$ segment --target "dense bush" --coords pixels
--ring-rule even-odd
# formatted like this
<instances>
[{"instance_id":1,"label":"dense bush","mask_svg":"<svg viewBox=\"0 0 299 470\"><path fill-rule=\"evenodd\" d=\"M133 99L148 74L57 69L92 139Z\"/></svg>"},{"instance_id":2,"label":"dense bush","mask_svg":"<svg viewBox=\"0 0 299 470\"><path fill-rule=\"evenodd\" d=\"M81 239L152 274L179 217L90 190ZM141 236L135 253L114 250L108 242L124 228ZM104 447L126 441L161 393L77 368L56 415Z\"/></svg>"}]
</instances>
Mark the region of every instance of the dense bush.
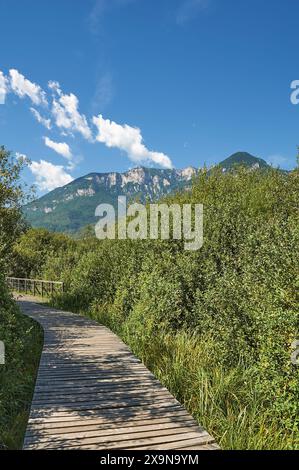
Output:
<instances>
[{"instance_id":1,"label":"dense bush","mask_svg":"<svg viewBox=\"0 0 299 470\"><path fill-rule=\"evenodd\" d=\"M186 203L204 203L204 246L197 252L184 251L181 241L97 241L69 243L69 249L54 253L45 261L42 270L44 276L50 275L54 263L56 279L67 280L69 292L56 300L56 305L87 313L117 331L133 349L225 448L293 448L299 446L299 424L297 408L299 397L299 369L291 363L291 345L298 335L299 288L299 217L298 213L299 193L299 170L287 174L277 171L251 171L240 169L226 173L217 168L210 172L202 171L190 192L184 192L169 198L169 202Z\"/></svg>"},{"instance_id":2,"label":"dense bush","mask_svg":"<svg viewBox=\"0 0 299 470\"><path fill-rule=\"evenodd\" d=\"M21 277L34 278L41 272L46 260L53 254L60 250L63 252L66 248L71 248L70 239L63 235L64 234L51 233L46 230L41 228L41 229L28 229L15 244L13 248L13 255L10 268L15 277Z\"/></svg>"},{"instance_id":3,"label":"dense bush","mask_svg":"<svg viewBox=\"0 0 299 470\"><path fill-rule=\"evenodd\" d=\"M17 161L13 157L3 146L0 146L0 259L2 262L2 270L5 265L5 261L10 258L12 247L17 237L23 232L25 225L21 215L20 207L26 200L24 189L20 181L20 173L25 162L21 159Z\"/></svg>"},{"instance_id":4,"label":"dense bush","mask_svg":"<svg viewBox=\"0 0 299 470\"><path fill-rule=\"evenodd\" d=\"M4 147L0 147L0 339L5 345L5 365L0 364L0 448L19 448L22 444L23 435L27 422L28 413L38 364L42 338L42 334L38 326L29 319L20 314L16 305L6 288L5 277L8 266L12 260L12 248L16 238L27 228L22 219L20 207L25 200L25 194L20 181L20 173L24 162L15 160L10 153L6 151Z\"/></svg>"}]
</instances>

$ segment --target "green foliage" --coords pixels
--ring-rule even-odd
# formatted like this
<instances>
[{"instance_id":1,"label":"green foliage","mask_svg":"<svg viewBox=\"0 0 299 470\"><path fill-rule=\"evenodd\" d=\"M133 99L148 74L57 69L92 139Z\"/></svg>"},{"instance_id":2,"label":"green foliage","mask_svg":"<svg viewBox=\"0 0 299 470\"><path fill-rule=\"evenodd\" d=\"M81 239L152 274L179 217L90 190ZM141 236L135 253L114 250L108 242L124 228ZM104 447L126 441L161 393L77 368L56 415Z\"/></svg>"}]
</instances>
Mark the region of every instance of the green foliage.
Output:
<instances>
[{"instance_id":1,"label":"green foliage","mask_svg":"<svg viewBox=\"0 0 299 470\"><path fill-rule=\"evenodd\" d=\"M24 165L24 161L22 160L16 161L8 151L2 146L0 146L0 260L5 260L9 257L13 243L20 234L24 227L24 223L22 219L20 208L25 199L23 188L20 182L20 173Z\"/></svg>"},{"instance_id":2,"label":"green foliage","mask_svg":"<svg viewBox=\"0 0 299 470\"><path fill-rule=\"evenodd\" d=\"M59 252L63 253L67 248L71 247L71 241L69 238L62 234L51 233L44 229L30 229L21 235L13 249L13 258L11 264L11 271L15 277L20 277L35 278L41 271L47 259L52 258Z\"/></svg>"},{"instance_id":3,"label":"green foliage","mask_svg":"<svg viewBox=\"0 0 299 470\"><path fill-rule=\"evenodd\" d=\"M6 288L5 278L8 262L11 263L12 255L12 247L15 240L26 229L22 219L20 208L25 199L24 191L20 182L20 172L25 162L20 160L16 161L12 158L11 154L0 146L0 339L5 345L5 365L0 365L0 448L21 448L23 436L27 421L33 387L39 359L42 335L40 329L28 318L20 314L16 305Z\"/></svg>"},{"instance_id":4,"label":"green foliage","mask_svg":"<svg viewBox=\"0 0 299 470\"><path fill-rule=\"evenodd\" d=\"M106 324L118 333L198 419L218 440L224 448L258 449L271 448L299 448L298 433L299 369L290 363L291 345L298 335L299 314L299 254L298 250L299 234L299 171L295 170L289 174L272 170L257 171L242 169L224 173L219 167L211 171L202 171L194 183L191 191L176 194L168 199L172 203L202 203L204 207L204 245L201 250L194 252L184 251L182 242L140 241L80 241L69 243L69 248L57 254L54 262L59 280L67 280L68 292L55 300L56 305L85 313ZM49 275L54 253L46 259L40 274Z\"/></svg>"}]
</instances>

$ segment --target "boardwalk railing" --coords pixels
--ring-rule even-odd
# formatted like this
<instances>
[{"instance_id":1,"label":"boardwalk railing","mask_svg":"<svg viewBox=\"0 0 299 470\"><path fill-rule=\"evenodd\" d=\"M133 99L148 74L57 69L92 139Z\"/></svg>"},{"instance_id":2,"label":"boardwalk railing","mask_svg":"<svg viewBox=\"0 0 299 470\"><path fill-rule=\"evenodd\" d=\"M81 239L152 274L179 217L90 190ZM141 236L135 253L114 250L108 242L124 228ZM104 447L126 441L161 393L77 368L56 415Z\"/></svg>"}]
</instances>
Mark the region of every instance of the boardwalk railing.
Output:
<instances>
[{"instance_id":1,"label":"boardwalk railing","mask_svg":"<svg viewBox=\"0 0 299 470\"><path fill-rule=\"evenodd\" d=\"M31 294L35 296L39 296L44 297L51 296L60 293L64 293L64 283L62 282L50 281L33 279L19 278L11 277L7 277L6 279L8 287L12 290L18 292L27 294Z\"/></svg>"}]
</instances>

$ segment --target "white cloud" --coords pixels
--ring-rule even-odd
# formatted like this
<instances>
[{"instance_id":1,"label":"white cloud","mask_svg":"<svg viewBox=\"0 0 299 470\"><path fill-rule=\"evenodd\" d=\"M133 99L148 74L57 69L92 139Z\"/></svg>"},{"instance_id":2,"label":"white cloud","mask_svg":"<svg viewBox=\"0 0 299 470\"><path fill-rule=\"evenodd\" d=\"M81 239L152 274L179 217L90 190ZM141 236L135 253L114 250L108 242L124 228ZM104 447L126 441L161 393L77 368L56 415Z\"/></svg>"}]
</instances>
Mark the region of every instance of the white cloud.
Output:
<instances>
[{"instance_id":1,"label":"white cloud","mask_svg":"<svg viewBox=\"0 0 299 470\"><path fill-rule=\"evenodd\" d=\"M200 12L209 6L210 0L183 0L177 11L176 20L178 24L183 24L191 20L197 16Z\"/></svg>"},{"instance_id":2,"label":"white cloud","mask_svg":"<svg viewBox=\"0 0 299 470\"><path fill-rule=\"evenodd\" d=\"M46 95L40 86L32 82L27 79L20 73L14 69L9 70L10 78L10 83L12 91L17 94L20 98L29 97L35 105L47 104Z\"/></svg>"},{"instance_id":3,"label":"white cloud","mask_svg":"<svg viewBox=\"0 0 299 470\"><path fill-rule=\"evenodd\" d=\"M108 119L104 119L102 115L97 116L99 117L93 117L93 122L98 129L98 135L95 140L105 144L108 147L112 147L117 148L127 153L128 157L133 161L138 163L147 161L152 162L166 168L172 168L172 163L169 157L163 153L150 151L146 147L143 143L143 138L140 129L132 127L126 124L124 125L120 125Z\"/></svg>"},{"instance_id":4,"label":"white cloud","mask_svg":"<svg viewBox=\"0 0 299 470\"><path fill-rule=\"evenodd\" d=\"M40 190L45 191L50 191L54 189L65 185L73 181L73 177L64 171L64 167L59 165L55 165L49 162L44 160L38 161L40 162L34 161L28 166L34 176L36 177L36 184Z\"/></svg>"},{"instance_id":5,"label":"white cloud","mask_svg":"<svg viewBox=\"0 0 299 470\"><path fill-rule=\"evenodd\" d=\"M50 88L53 92L57 92L60 96L62 93L60 87L60 85L58 81L49 81L48 84L49 90Z\"/></svg>"},{"instance_id":6,"label":"white cloud","mask_svg":"<svg viewBox=\"0 0 299 470\"><path fill-rule=\"evenodd\" d=\"M78 98L72 93L68 95L62 93L58 82L49 82L48 86L55 94L56 92L57 97L53 99L52 112L54 118L56 123L57 127L65 129L70 133L75 132L75 131L81 133L82 136L88 140L92 140L92 134L87 122L86 116L80 114L78 110L79 104Z\"/></svg>"},{"instance_id":7,"label":"white cloud","mask_svg":"<svg viewBox=\"0 0 299 470\"><path fill-rule=\"evenodd\" d=\"M99 131L95 140L86 115L79 113L79 101L75 93L64 94L58 81L48 81L51 103L50 107L41 114L37 107L44 105L48 105L47 96L40 86L30 81L15 69L10 69L9 74L9 81L0 70L0 96L6 94L8 90L13 92L21 98L29 97L35 106L29 108L36 120L49 130L56 126L62 135L74 137L75 133L79 133L91 143L102 142L108 147L113 147L125 152L134 163L153 163L165 168L172 168L172 162L166 154L150 150L145 146L140 129L126 124L121 125L108 119L104 119L102 115L95 116L91 119ZM102 107L108 103L113 93L110 75L106 74L99 81L95 96L95 104L98 103ZM74 159L69 145L64 142L55 142L44 136L45 145L51 148L68 160L69 164L65 169L70 170L74 168ZM119 5L127 3L127 0L119 0ZM32 169L36 168L37 162L33 162ZM46 184L43 180L39 180L40 185ZM43 166L51 163L43 161ZM62 171L63 167L55 167ZM64 172L64 176L72 178Z\"/></svg>"},{"instance_id":8,"label":"white cloud","mask_svg":"<svg viewBox=\"0 0 299 470\"><path fill-rule=\"evenodd\" d=\"M68 144L64 142L62 143L57 142L53 141L47 137L44 137L44 141L46 146L50 148L56 152L61 155L68 160L71 160L72 158L72 153L70 148Z\"/></svg>"},{"instance_id":9,"label":"white cloud","mask_svg":"<svg viewBox=\"0 0 299 470\"><path fill-rule=\"evenodd\" d=\"M43 117L41 115L36 109L31 107L30 110L38 122L48 129L49 131L51 128L51 120Z\"/></svg>"},{"instance_id":10,"label":"white cloud","mask_svg":"<svg viewBox=\"0 0 299 470\"><path fill-rule=\"evenodd\" d=\"M2 71L0 71L0 104L4 104L5 103L6 95L8 91L8 81L6 77L4 75Z\"/></svg>"}]
</instances>

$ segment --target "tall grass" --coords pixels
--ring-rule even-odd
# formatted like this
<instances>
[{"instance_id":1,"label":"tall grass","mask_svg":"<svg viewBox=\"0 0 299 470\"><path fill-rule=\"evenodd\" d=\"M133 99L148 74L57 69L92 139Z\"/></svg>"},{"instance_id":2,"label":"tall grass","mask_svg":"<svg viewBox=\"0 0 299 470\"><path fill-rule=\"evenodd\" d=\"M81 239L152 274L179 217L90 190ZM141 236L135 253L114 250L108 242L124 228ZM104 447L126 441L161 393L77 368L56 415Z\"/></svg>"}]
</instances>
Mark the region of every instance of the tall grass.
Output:
<instances>
[{"instance_id":1,"label":"tall grass","mask_svg":"<svg viewBox=\"0 0 299 470\"><path fill-rule=\"evenodd\" d=\"M0 338L4 341L6 350L6 361L5 365L0 365L0 449L18 449L22 448L23 439L27 424L28 418L35 382L43 341L43 334L41 328L32 320L20 313L17 308L12 302L4 303L2 298L0 302Z\"/></svg>"},{"instance_id":2,"label":"tall grass","mask_svg":"<svg viewBox=\"0 0 299 470\"><path fill-rule=\"evenodd\" d=\"M128 327L122 327L111 320L107 307L105 308L81 312L114 330L131 348L134 353L142 360L151 371L171 392L186 408L200 424L206 428L215 438L222 449L245 450L282 449L299 449L299 439L298 435L278 426L275 418L271 413L267 397L257 390L256 385L258 372L240 356L238 364L231 368L226 368L211 356L214 347L211 339L207 338L203 342L194 334L186 332L180 332L176 334L160 334L153 336L150 342L144 337L144 341Z\"/></svg>"}]
</instances>

